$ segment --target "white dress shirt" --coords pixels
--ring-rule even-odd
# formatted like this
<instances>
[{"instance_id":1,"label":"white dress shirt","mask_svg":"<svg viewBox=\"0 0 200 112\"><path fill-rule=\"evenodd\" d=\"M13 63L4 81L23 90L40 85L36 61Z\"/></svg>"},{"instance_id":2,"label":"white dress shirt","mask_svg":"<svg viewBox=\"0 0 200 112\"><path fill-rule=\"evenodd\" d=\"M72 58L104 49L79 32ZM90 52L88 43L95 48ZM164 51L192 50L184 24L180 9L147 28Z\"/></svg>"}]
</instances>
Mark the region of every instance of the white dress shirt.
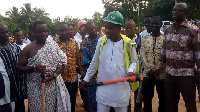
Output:
<instances>
[{"instance_id":1,"label":"white dress shirt","mask_svg":"<svg viewBox=\"0 0 200 112\"><path fill-rule=\"evenodd\" d=\"M23 48L28 44L24 43L21 45L19 45L15 43L16 45L20 47L21 50L23 50Z\"/></svg>"},{"instance_id":2,"label":"white dress shirt","mask_svg":"<svg viewBox=\"0 0 200 112\"><path fill-rule=\"evenodd\" d=\"M123 44L124 44L122 38L121 40L117 42L112 42L109 38L107 41L104 45L102 49L101 54L100 65L99 62L99 55L100 45L102 41L105 37L101 37L98 41L95 53L91 63L87 71L86 75L84 79L85 81L89 82L90 79L96 72L98 68L98 80L97 82L102 82L104 81L116 79L123 78L127 77L127 72L134 72L136 68L137 61L136 54L136 49L132 47L132 52L131 56L130 65L127 71L126 72L125 65L124 51ZM97 100L98 103L102 103L102 104L111 106L116 107L124 107L128 106L130 97L130 87L129 82L121 82L113 84L99 86L98 85L96 94ZM99 66L99 70L98 67L98 65Z\"/></svg>"},{"instance_id":3,"label":"white dress shirt","mask_svg":"<svg viewBox=\"0 0 200 112\"><path fill-rule=\"evenodd\" d=\"M10 103L10 83L7 72L6 71L4 64L2 59L0 57L0 71L2 75L4 80L5 90L5 96L4 97L0 99L0 105L2 105Z\"/></svg>"},{"instance_id":4,"label":"white dress shirt","mask_svg":"<svg viewBox=\"0 0 200 112\"><path fill-rule=\"evenodd\" d=\"M147 36L151 34L152 33L147 32L147 30L145 30L140 33L141 38L145 36Z\"/></svg>"},{"instance_id":5,"label":"white dress shirt","mask_svg":"<svg viewBox=\"0 0 200 112\"><path fill-rule=\"evenodd\" d=\"M151 33L147 32L147 30L145 30L140 33L141 38L145 36L150 36ZM164 32L160 30L160 32L163 36Z\"/></svg>"},{"instance_id":6,"label":"white dress shirt","mask_svg":"<svg viewBox=\"0 0 200 112\"><path fill-rule=\"evenodd\" d=\"M77 32L75 36L73 37L76 38L81 39L82 41L82 36Z\"/></svg>"}]
</instances>

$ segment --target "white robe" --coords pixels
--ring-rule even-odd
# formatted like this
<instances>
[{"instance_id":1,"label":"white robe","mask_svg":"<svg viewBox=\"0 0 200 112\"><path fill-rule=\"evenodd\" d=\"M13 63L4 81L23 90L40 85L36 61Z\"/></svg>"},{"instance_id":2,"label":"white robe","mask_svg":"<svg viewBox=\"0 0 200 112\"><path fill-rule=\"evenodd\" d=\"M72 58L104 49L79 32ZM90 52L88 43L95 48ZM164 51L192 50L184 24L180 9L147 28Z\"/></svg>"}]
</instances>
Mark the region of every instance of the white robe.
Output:
<instances>
[{"instance_id":1,"label":"white robe","mask_svg":"<svg viewBox=\"0 0 200 112\"><path fill-rule=\"evenodd\" d=\"M122 38L121 40L117 42L112 42L109 38L107 41L104 45L102 49L101 54L100 65L99 62L99 53L100 45L102 41L105 37L103 37L98 40L98 42L94 56L85 76L84 80L88 82L90 78L94 75L99 65L98 76L98 82L102 82L104 81L116 79L123 78L127 77L127 73L130 72L134 72L136 68L137 59L136 56L136 51L135 47L132 48L132 52L131 56L130 65L127 71L126 72L125 65L124 50L123 46L123 42ZM114 107L124 107L128 106L130 97L130 87L129 82L120 82L114 84L98 86L96 94L97 102L106 105Z\"/></svg>"},{"instance_id":2,"label":"white robe","mask_svg":"<svg viewBox=\"0 0 200 112\"><path fill-rule=\"evenodd\" d=\"M2 59L1 58L0 56L0 71L2 75L4 80L5 90L5 96L4 97L0 99L0 106L2 106L2 105L10 103L10 83L9 78L7 73Z\"/></svg>"}]
</instances>

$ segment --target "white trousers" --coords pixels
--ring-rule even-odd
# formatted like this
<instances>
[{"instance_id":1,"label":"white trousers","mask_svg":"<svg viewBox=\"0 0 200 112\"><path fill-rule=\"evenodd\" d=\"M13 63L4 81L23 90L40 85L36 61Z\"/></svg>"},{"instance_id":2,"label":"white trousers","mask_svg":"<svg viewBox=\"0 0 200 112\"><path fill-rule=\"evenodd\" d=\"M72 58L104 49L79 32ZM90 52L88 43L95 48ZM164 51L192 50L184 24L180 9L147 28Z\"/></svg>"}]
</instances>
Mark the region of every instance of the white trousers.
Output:
<instances>
[{"instance_id":1,"label":"white trousers","mask_svg":"<svg viewBox=\"0 0 200 112\"><path fill-rule=\"evenodd\" d=\"M97 112L109 112L111 107L107 105L103 105L105 104L99 103L97 101ZM125 107L114 107L115 112L127 112L127 106Z\"/></svg>"}]
</instances>

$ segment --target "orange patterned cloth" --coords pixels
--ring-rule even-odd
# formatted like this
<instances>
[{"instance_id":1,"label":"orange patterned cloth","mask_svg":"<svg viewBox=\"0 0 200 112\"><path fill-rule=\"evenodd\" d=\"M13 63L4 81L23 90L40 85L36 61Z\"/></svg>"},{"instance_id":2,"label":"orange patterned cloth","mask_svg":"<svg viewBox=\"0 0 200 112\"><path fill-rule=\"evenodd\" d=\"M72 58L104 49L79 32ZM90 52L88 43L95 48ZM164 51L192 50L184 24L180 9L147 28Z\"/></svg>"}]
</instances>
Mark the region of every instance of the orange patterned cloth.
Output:
<instances>
[{"instance_id":1,"label":"orange patterned cloth","mask_svg":"<svg viewBox=\"0 0 200 112\"><path fill-rule=\"evenodd\" d=\"M70 38L69 42L67 43L69 44L67 44L60 42L59 38L57 42L59 46L64 53L66 53L67 57L67 65L64 70L62 74L61 74L64 81L70 82L74 82L78 80L78 74L76 70L76 64L81 71L81 74L84 74L82 73L81 58L77 42L74 39Z\"/></svg>"}]
</instances>

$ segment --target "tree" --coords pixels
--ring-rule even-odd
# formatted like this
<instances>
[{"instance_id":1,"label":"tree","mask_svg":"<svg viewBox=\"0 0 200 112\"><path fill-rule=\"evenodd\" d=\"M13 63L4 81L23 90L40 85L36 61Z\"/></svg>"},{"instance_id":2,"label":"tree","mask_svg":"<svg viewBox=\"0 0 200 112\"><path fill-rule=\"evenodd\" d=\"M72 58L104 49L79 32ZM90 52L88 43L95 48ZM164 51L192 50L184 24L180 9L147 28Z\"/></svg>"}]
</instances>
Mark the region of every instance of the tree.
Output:
<instances>
[{"instance_id":1,"label":"tree","mask_svg":"<svg viewBox=\"0 0 200 112\"><path fill-rule=\"evenodd\" d=\"M170 20L171 22L172 18L172 13L171 13L173 9L175 2L174 0L161 0L163 1L155 0L151 0L153 1L149 2L147 10L145 14L146 15L150 14L150 15L154 16L158 16L162 17L162 20Z\"/></svg>"},{"instance_id":2,"label":"tree","mask_svg":"<svg viewBox=\"0 0 200 112\"><path fill-rule=\"evenodd\" d=\"M9 31L11 32L16 29L19 28L25 33L29 32L28 31L28 29L29 25L35 21L37 21L41 20L47 22L50 27L51 25L49 24L52 24L52 20L47 16L50 14L46 13L46 11L42 8L38 8L36 7L32 8L30 3L26 3L22 5L25 5L19 9L21 10L19 12L18 8L13 6L13 7L8 10L10 11L6 11L6 16L8 16L7 21L6 19L7 23L8 27L9 27Z\"/></svg>"},{"instance_id":3,"label":"tree","mask_svg":"<svg viewBox=\"0 0 200 112\"><path fill-rule=\"evenodd\" d=\"M72 24L77 25L77 24L79 20L78 18L74 18L67 16L65 16L64 21L65 22L69 24Z\"/></svg>"},{"instance_id":4,"label":"tree","mask_svg":"<svg viewBox=\"0 0 200 112\"><path fill-rule=\"evenodd\" d=\"M34 13L33 15L34 12L31 7L31 3L26 3L25 2L24 7L21 7L21 11L20 12L23 19L24 20L26 20L23 22L32 23L33 23Z\"/></svg>"},{"instance_id":5,"label":"tree","mask_svg":"<svg viewBox=\"0 0 200 112\"><path fill-rule=\"evenodd\" d=\"M20 22L19 20L20 18L20 14L18 10L18 8L13 6L13 7L8 10L10 11L6 11L5 15L8 16L7 21L6 23L9 29L9 32L11 32L16 29L20 27L19 24L16 24Z\"/></svg>"},{"instance_id":6,"label":"tree","mask_svg":"<svg viewBox=\"0 0 200 112\"><path fill-rule=\"evenodd\" d=\"M6 23L5 22L5 17L0 14L0 22Z\"/></svg>"},{"instance_id":7,"label":"tree","mask_svg":"<svg viewBox=\"0 0 200 112\"><path fill-rule=\"evenodd\" d=\"M9 17L11 19L16 20L16 17L17 19L20 15L19 10L18 12L18 8L13 6L13 7L9 9L9 10L8 12L7 10L5 15Z\"/></svg>"},{"instance_id":8,"label":"tree","mask_svg":"<svg viewBox=\"0 0 200 112\"><path fill-rule=\"evenodd\" d=\"M137 26L141 26L141 25L143 21L141 18L143 18L145 14L143 13L146 12L148 4L149 1L147 0L102 0L102 1L104 5L105 10L104 13L104 17L106 17L107 16L109 12L113 11L117 11L121 12L125 19L133 19L135 22Z\"/></svg>"},{"instance_id":9,"label":"tree","mask_svg":"<svg viewBox=\"0 0 200 112\"><path fill-rule=\"evenodd\" d=\"M116 10L121 12L123 15L125 19L133 19L136 23L137 26L142 26L144 17L148 15L157 16L161 16L163 20L168 20L172 21L172 13L171 13L175 4L175 0L101 0L104 5L105 10L104 13L104 17L106 17L107 16L109 12L114 11ZM200 5L200 0L176 0L178 2L185 2L188 4L189 8L188 19L199 19L200 17L200 8L199 3Z\"/></svg>"},{"instance_id":10,"label":"tree","mask_svg":"<svg viewBox=\"0 0 200 112\"><path fill-rule=\"evenodd\" d=\"M37 7L33 8L34 14L33 12L33 17L35 21L38 20L42 20L50 17L48 17L49 15L49 13L45 13L47 12L42 8L35 8Z\"/></svg>"},{"instance_id":11,"label":"tree","mask_svg":"<svg viewBox=\"0 0 200 112\"><path fill-rule=\"evenodd\" d=\"M100 30L101 27L103 27L103 15L98 12L95 12L92 17L93 17L93 21L95 25L97 28L97 30Z\"/></svg>"},{"instance_id":12,"label":"tree","mask_svg":"<svg viewBox=\"0 0 200 112\"><path fill-rule=\"evenodd\" d=\"M185 0L185 1L189 6L188 20L189 19L200 19L200 7L199 3L200 5L200 0Z\"/></svg>"}]
</instances>

